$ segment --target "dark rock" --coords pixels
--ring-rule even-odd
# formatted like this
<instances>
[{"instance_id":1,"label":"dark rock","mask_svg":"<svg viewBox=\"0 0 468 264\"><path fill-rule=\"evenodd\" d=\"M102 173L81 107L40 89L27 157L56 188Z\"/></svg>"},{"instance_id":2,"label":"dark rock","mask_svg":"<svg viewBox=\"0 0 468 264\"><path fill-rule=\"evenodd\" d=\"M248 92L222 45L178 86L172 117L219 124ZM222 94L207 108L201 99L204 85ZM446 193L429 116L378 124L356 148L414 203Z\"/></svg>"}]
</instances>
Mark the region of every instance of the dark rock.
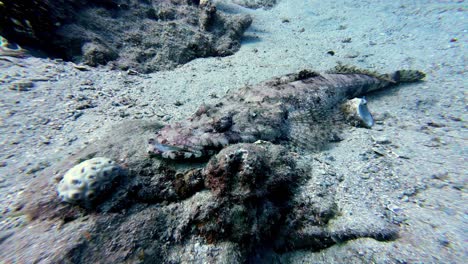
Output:
<instances>
[{"instance_id":1,"label":"dark rock","mask_svg":"<svg viewBox=\"0 0 468 264\"><path fill-rule=\"evenodd\" d=\"M109 61L117 59L118 55L116 52L108 48L107 48L100 44L89 42L91 43L86 43L82 46L83 62L88 65L93 66L104 65Z\"/></svg>"},{"instance_id":2,"label":"dark rock","mask_svg":"<svg viewBox=\"0 0 468 264\"><path fill-rule=\"evenodd\" d=\"M203 176L200 169L195 169L189 171L185 173L180 173L175 176L175 180L173 181L174 189L180 199L185 199L191 196L204 188Z\"/></svg>"},{"instance_id":3,"label":"dark rock","mask_svg":"<svg viewBox=\"0 0 468 264\"><path fill-rule=\"evenodd\" d=\"M281 223L283 215L289 210L288 201L290 197L298 175L295 169L295 162L284 147L267 143L262 144L237 144L226 148L210 160L204 170L206 186L213 192L217 200L217 206L211 209L212 213L208 213L198 219L198 228L201 234L206 237L208 241L229 240L252 246L274 236L276 232L275 228Z\"/></svg>"},{"instance_id":4,"label":"dark rock","mask_svg":"<svg viewBox=\"0 0 468 264\"><path fill-rule=\"evenodd\" d=\"M82 62L91 66L103 65L112 62L113 66L125 70L131 69L141 72L149 72L166 69L171 69L178 65L200 57L231 55L239 49L241 36L251 23L252 19L248 16L227 14L217 10L210 2L200 5L198 1L184 0L159 0L145 1L131 0L127 1L113 0L100 1L95 0L78 1L74 0L46 1L28 0L26 1L6 1L0 8L0 35L23 46L40 49L51 55L78 62Z\"/></svg>"},{"instance_id":5,"label":"dark rock","mask_svg":"<svg viewBox=\"0 0 468 264\"><path fill-rule=\"evenodd\" d=\"M18 81L11 83L11 85L9 87L10 90L19 91L29 91L34 87L34 83L30 81Z\"/></svg>"}]
</instances>

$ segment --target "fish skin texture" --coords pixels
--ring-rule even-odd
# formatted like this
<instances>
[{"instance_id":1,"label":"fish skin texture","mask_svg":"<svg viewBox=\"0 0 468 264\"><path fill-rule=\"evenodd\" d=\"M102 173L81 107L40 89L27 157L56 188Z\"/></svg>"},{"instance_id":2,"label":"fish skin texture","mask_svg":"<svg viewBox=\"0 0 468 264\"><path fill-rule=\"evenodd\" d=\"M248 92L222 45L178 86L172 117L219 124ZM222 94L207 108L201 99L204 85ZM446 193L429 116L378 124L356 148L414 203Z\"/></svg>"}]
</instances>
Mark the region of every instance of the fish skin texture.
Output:
<instances>
[{"instance_id":1,"label":"fish skin texture","mask_svg":"<svg viewBox=\"0 0 468 264\"><path fill-rule=\"evenodd\" d=\"M334 114L339 107L345 100L361 96L373 91L390 87L403 82L413 82L418 81L425 77L423 72L411 70L402 70L389 74L381 75L376 73L347 66L339 65L334 69L323 74L308 70L271 79L254 86L246 86L238 90L230 92L215 105L203 105L187 120L170 124L162 128L148 143L148 152L159 157L177 160L207 158L228 145L238 143L250 143L260 140L267 141L278 144L294 141L296 136L308 138L307 131L298 133L294 131L297 123L304 122L304 116L309 124L319 124ZM311 138L320 133L315 129Z\"/></svg>"}]
</instances>

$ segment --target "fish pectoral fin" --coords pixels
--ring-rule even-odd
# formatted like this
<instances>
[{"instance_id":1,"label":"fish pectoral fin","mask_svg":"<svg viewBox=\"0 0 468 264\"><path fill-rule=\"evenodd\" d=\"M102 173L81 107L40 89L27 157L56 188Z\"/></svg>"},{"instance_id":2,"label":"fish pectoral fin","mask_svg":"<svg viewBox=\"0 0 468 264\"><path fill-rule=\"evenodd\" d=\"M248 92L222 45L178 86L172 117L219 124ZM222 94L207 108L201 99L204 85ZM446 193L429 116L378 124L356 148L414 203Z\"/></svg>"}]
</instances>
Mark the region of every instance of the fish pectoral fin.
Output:
<instances>
[{"instance_id":1,"label":"fish pectoral fin","mask_svg":"<svg viewBox=\"0 0 468 264\"><path fill-rule=\"evenodd\" d=\"M292 146L301 150L317 151L321 149L326 145L331 142L337 141L338 136L342 128L343 120L343 116L338 108L333 108L331 109L316 109L302 110L304 111L297 110L290 112L288 117L289 127L289 141Z\"/></svg>"}]
</instances>

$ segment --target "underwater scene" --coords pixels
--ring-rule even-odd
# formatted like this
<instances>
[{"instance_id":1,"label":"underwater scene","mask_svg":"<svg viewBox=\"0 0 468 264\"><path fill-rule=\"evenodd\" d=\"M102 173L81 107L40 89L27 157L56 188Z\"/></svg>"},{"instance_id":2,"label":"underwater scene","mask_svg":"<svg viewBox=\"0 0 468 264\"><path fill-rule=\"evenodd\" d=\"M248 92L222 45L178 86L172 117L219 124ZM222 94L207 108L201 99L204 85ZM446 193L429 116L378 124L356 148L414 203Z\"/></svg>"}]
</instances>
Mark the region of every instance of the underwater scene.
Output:
<instances>
[{"instance_id":1,"label":"underwater scene","mask_svg":"<svg viewBox=\"0 0 468 264\"><path fill-rule=\"evenodd\" d=\"M364 1L278 0L0 0L0 264L33 263L228 263L466 263L468 259L468 137L467 122L468 3L464 0Z\"/></svg>"}]
</instances>

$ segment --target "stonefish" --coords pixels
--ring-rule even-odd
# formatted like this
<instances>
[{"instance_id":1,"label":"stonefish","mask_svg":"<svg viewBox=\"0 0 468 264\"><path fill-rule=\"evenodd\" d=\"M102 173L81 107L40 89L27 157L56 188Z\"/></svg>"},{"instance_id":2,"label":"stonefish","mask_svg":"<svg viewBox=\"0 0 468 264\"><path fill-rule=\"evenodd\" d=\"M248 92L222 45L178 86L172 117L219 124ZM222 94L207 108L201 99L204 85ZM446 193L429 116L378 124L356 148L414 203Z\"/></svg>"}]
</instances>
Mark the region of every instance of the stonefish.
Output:
<instances>
[{"instance_id":1,"label":"stonefish","mask_svg":"<svg viewBox=\"0 0 468 264\"><path fill-rule=\"evenodd\" d=\"M388 74L381 74L338 64L334 69L322 74L313 71L305 70L269 80L254 86L247 86L233 92L229 92L216 105L203 105L187 120L164 126L148 143L148 153L173 160L206 158L214 154L227 145L243 142L249 143L261 140L279 144L294 142L310 142L315 145L313 138L320 140L325 140L324 136L320 136L321 130L313 127L322 126L325 131L334 121L340 113L344 120L351 121L362 126L369 127L373 126L373 119L367 108L365 99L356 98L370 92L396 85L400 83L418 81L425 77L424 73L414 70L401 70ZM328 124L325 120L331 120Z\"/></svg>"}]
</instances>

